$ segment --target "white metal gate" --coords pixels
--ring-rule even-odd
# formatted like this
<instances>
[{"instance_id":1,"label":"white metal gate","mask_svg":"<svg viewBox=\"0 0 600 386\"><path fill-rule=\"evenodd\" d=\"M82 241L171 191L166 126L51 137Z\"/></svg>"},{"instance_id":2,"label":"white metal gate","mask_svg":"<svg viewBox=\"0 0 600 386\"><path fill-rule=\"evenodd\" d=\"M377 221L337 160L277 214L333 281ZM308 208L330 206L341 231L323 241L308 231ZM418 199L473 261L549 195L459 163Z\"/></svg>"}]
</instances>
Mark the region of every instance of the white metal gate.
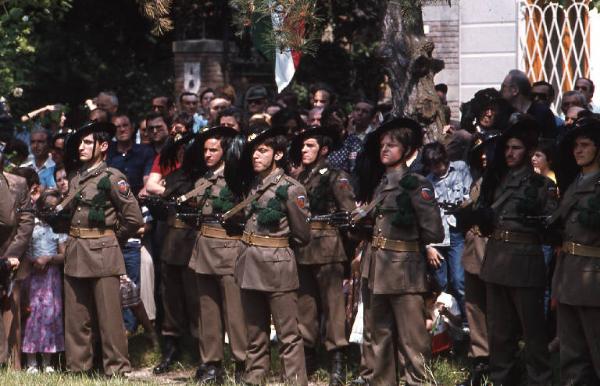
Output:
<instances>
[{"instance_id":1,"label":"white metal gate","mask_svg":"<svg viewBox=\"0 0 600 386\"><path fill-rule=\"evenodd\" d=\"M589 0L574 0L569 4L565 6L543 0L518 0L519 8L519 53L522 68L527 74L531 81L545 80L553 85L557 93L555 106L559 106L564 91L572 90L577 77L589 77L590 71L590 43Z\"/></svg>"}]
</instances>

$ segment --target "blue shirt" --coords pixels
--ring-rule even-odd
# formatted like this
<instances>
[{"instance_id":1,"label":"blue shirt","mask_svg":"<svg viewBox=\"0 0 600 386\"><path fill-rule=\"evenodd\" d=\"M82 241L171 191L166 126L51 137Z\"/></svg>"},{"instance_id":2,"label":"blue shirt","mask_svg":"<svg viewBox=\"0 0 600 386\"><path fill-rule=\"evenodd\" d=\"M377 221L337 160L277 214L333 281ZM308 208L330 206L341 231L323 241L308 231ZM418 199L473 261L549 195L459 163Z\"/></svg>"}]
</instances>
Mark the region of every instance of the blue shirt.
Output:
<instances>
[{"instance_id":1,"label":"blue shirt","mask_svg":"<svg viewBox=\"0 0 600 386\"><path fill-rule=\"evenodd\" d=\"M364 142L355 134L350 134L343 142L342 146L329 154L328 159L329 164L334 168L343 170L351 174L356 164L356 159L358 154L362 148Z\"/></svg>"},{"instance_id":2,"label":"blue shirt","mask_svg":"<svg viewBox=\"0 0 600 386\"><path fill-rule=\"evenodd\" d=\"M107 165L115 168L121 171L127 178L132 190L135 195L143 188L144 184L143 178L149 175L155 155L154 150L148 145L135 144L125 153L119 153L117 147L117 143L111 143L109 149L107 157Z\"/></svg>"},{"instance_id":3,"label":"blue shirt","mask_svg":"<svg viewBox=\"0 0 600 386\"><path fill-rule=\"evenodd\" d=\"M426 178L432 183L437 201L447 203L456 204L464 202L469 199L470 189L473 181L468 165L463 161L454 161L449 164L447 174L439 178L431 172ZM450 242L450 237L449 233L450 227L456 227L456 220L454 216L445 214L444 210L440 208L445 234L445 238L443 243L433 245L448 246Z\"/></svg>"},{"instance_id":4,"label":"blue shirt","mask_svg":"<svg viewBox=\"0 0 600 386\"><path fill-rule=\"evenodd\" d=\"M22 166L27 167L33 168L37 173L40 181L40 185L44 188L55 188L56 186L54 177L54 173L56 165L49 155L48 157L42 166L38 168L34 159L30 161L23 164Z\"/></svg>"}]
</instances>

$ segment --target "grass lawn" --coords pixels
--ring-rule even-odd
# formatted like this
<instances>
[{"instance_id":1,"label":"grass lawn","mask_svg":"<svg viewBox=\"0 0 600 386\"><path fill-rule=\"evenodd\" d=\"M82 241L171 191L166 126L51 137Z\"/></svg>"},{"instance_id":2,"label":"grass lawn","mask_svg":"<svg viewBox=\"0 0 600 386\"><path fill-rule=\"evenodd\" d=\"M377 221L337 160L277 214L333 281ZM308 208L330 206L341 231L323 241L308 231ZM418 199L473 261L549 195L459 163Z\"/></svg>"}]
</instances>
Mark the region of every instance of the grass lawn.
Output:
<instances>
[{"instance_id":1,"label":"grass lawn","mask_svg":"<svg viewBox=\"0 0 600 386\"><path fill-rule=\"evenodd\" d=\"M198 360L194 350L192 339L186 339L183 344L184 351L172 372L159 376L154 376L151 371L152 366L156 364L160 357L159 349L152 347L150 343L143 335L139 334L130 338L130 357L134 370L129 378L116 378L108 379L100 375L86 376L64 373L27 375L24 371L0 370L0 385L45 385L58 385L62 386L81 385L151 385L174 384L194 384L193 377ZM435 357L431 363L432 385L438 385L451 386L463 380L466 375L467 362L466 355L462 353L455 355L447 355ZM325 353L320 353L319 358L320 367L310 380L310 385L326 386L328 362ZM348 355L348 382L356 376L359 354L355 346ZM273 346L272 353L272 385L280 384L277 376L280 367L277 356L277 349ZM234 385L233 378L233 368L229 366L226 385ZM553 357L554 368L557 368L557 358Z\"/></svg>"}]
</instances>

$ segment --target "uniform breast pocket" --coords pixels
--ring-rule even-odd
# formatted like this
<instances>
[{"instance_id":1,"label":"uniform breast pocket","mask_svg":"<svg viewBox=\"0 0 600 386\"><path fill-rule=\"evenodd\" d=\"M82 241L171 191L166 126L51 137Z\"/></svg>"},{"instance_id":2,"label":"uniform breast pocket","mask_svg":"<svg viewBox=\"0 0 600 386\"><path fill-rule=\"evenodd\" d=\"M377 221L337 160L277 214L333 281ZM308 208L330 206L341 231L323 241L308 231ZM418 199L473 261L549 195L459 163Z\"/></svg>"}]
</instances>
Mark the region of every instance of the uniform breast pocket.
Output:
<instances>
[{"instance_id":1,"label":"uniform breast pocket","mask_svg":"<svg viewBox=\"0 0 600 386\"><path fill-rule=\"evenodd\" d=\"M106 248L117 248L120 246L115 238L98 238L100 239L96 239L90 240L89 246L90 250L97 251L101 251Z\"/></svg>"}]
</instances>

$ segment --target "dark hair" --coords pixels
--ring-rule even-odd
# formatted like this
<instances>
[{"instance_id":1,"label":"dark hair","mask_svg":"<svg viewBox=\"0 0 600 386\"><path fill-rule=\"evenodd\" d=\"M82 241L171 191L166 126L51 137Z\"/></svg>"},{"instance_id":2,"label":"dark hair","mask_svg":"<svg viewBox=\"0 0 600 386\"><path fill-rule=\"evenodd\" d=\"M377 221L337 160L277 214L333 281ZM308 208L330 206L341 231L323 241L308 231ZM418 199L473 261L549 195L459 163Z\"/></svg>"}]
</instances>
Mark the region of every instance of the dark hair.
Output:
<instances>
[{"instance_id":1,"label":"dark hair","mask_svg":"<svg viewBox=\"0 0 600 386\"><path fill-rule=\"evenodd\" d=\"M65 165L61 163L57 163L55 166L53 174L54 179L56 180L56 176L57 172L61 170L65 170L66 171Z\"/></svg>"},{"instance_id":2,"label":"dark hair","mask_svg":"<svg viewBox=\"0 0 600 386\"><path fill-rule=\"evenodd\" d=\"M447 94L448 90L448 86L447 85L443 83L440 83L435 85L435 91L439 91L445 94Z\"/></svg>"},{"instance_id":3,"label":"dark hair","mask_svg":"<svg viewBox=\"0 0 600 386\"><path fill-rule=\"evenodd\" d=\"M553 85L546 81L537 81L532 84L532 88L538 86L544 86L548 88L549 90L549 97L551 101L554 100L555 96L555 91Z\"/></svg>"},{"instance_id":4,"label":"dark hair","mask_svg":"<svg viewBox=\"0 0 600 386\"><path fill-rule=\"evenodd\" d=\"M333 149L333 142L331 138L332 137L321 135L317 135L309 137L308 137L304 140L312 138L316 140L321 150L324 147L328 147L328 153L332 151Z\"/></svg>"},{"instance_id":5,"label":"dark hair","mask_svg":"<svg viewBox=\"0 0 600 386\"><path fill-rule=\"evenodd\" d=\"M28 167L19 167L12 170L11 173L21 177L25 178L27 184L29 189L34 185L39 185L40 184L40 180L38 175L36 171L32 168Z\"/></svg>"},{"instance_id":6,"label":"dark hair","mask_svg":"<svg viewBox=\"0 0 600 386\"><path fill-rule=\"evenodd\" d=\"M274 153L281 152L285 153L287 148L288 142L286 137L282 135L277 135L272 137L269 137L263 141L256 144L253 148L255 148L262 144L272 148Z\"/></svg>"},{"instance_id":7,"label":"dark hair","mask_svg":"<svg viewBox=\"0 0 600 386\"><path fill-rule=\"evenodd\" d=\"M192 129L194 124L194 120L193 116L185 112L179 112L174 118L171 124L172 125L178 124L182 124L189 131L193 130Z\"/></svg>"},{"instance_id":8,"label":"dark hair","mask_svg":"<svg viewBox=\"0 0 600 386\"><path fill-rule=\"evenodd\" d=\"M344 109L340 105L330 104L324 108L321 114L321 126L329 126L328 122L332 115L335 114L341 119L345 129L348 124L348 115Z\"/></svg>"},{"instance_id":9,"label":"dark hair","mask_svg":"<svg viewBox=\"0 0 600 386\"><path fill-rule=\"evenodd\" d=\"M311 96L315 96L313 95L318 91L324 91L328 93L329 95L329 104L332 104L336 102L337 97L333 89L329 84L322 82L317 82L310 87L310 92Z\"/></svg>"},{"instance_id":10,"label":"dark hair","mask_svg":"<svg viewBox=\"0 0 600 386\"><path fill-rule=\"evenodd\" d=\"M93 135L94 141L99 142L97 143L102 143L106 142L110 143L112 137L109 133L102 131L98 132L94 132Z\"/></svg>"},{"instance_id":11,"label":"dark hair","mask_svg":"<svg viewBox=\"0 0 600 386\"><path fill-rule=\"evenodd\" d=\"M300 114L297 110L289 108L284 108L277 112L272 116L271 123L272 128L280 128L284 127L286 123L290 120L295 120L300 130L306 126L306 125ZM294 134L293 132L289 134Z\"/></svg>"},{"instance_id":12,"label":"dark hair","mask_svg":"<svg viewBox=\"0 0 600 386\"><path fill-rule=\"evenodd\" d=\"M422 150L422 162L425 167L430 168L437 164L442 163L447 165L449 162L449 158L446 150L443 144L439 142L433 142L424 146Z\"/></svg>"},{"instance_id":13,"label":"dark hair","mask_svg":"<svg viewBox=\"0 0 600 386\"><path fill-rule=\"evenodd\" d=\"M153 120L160 118L164 121L167 127L167 129L169 129L171 125L171 121L168 115L161 113L163 112L157 111L150 111L152 112L148 112L145 116L146 123L147 125L148 121Z\"/></svg>"},{"instance_id":14,"label":"dark hair","mask_svg":"<svg viewBox=\"0 0 600 386\"><path fill-rule=\"evenodd\" d=\"M519 91L520 94L526 97L530 97L531 93L531 84L527 75L523 72L519 70L514 69L514 70L509 71L508 75L510 76L511 83L515 85Z\"/></svg>"},{"instance_id":15,"label":"dark hair","mask_svg":"<svg viewBox=\"0 0 600 386\"><path fill-rule=\"evenodd\" d=\"M200 101L204 96L206 93L211 92L214 94L215 94L215 91L211 88L207 88L203 90L199 95L199 97Z\"/></svg>"},{"instance_id":16,"label":"dark hair","mask_svg":"<svg viewBox=\"0 0 600 386\"><path fill-rule=\"evenodd\" d=\"M56 189L52 188L51 189L47 189L43 191L38 199L35 204L38 211L45 211L43 210L49 209L46 204L46 201L48 197L54 197L60 200L61 196L61 194Z\"/></svg>"},{"instance_id":17,"label":"dark hair","mask_svg":"<svg viewBox=\"0 0 600 386\"><path fill-rule=\"evenodd\" d=\"M166 100L166 106L168 110L174 106L174 102L172 97L165 95L159 95L152 97L152 100L161 98L165 98Z\"/></svg>"},{"instance_id":18,"label":"dark hair","mask_svg":"<svg viewBox=\"0 0 600 386\"><path fill-rule=\"evenodd\" d=\"M556 147L554 143L549 141L540 141L536 147L535 146L535 151L538 151L544 154L550 167L552 167L554 161L557 157L557 151Z\"/></svg>"},{"instance_id":19,"label":"dark hair","mask_svg":"<svg viewBox=\"0 0 600 386\"><path fill-rule=\"evenodd\" d=\"M297 108L298 102L298 98L297 94L292 91L286 90L285 90L276 97L276 100L281 100L285 103L286 107L286 108L290 108L294 109Z\"/></svg>"},{"instance_id":20,"label":"dark hair","mask_svg":"<svg viewBox=\"0 0 600 386\"><path fill-rule=\"evenodd\" d=\"M15 152L19 158L25 159L29 156L29 149L26 143L21 140L17 138L13 138L8 141L5 149L5 153L8 154Z\"/></svg>"},{"instance_id":21,"label":"dark hair","mask_svg":"<svg viewBox=\"0 0 600 386\"><path fill-rule=\"evenodd\" d=\"M219 124L222 117L230 117L228 116L234 117L234 118L240 125L241 126L242 125L243 117L243 113L239 108L235 107L229 107L225 109L221 111L220 111L217 117L217 124Z\"/></svg>"},{"instance_id":22,"label":"dark hair","mask_svg":"<svg viewBox=\"0 0 600 386\"><path fill-rule=\"evenodd\" d=\"M181 103L183 101L183 97L188 96L194 96L198 98L198 95L195 93L184 91L186 92L182 92L179 97L179 102Z\"/></svg>"}]
</instances>

